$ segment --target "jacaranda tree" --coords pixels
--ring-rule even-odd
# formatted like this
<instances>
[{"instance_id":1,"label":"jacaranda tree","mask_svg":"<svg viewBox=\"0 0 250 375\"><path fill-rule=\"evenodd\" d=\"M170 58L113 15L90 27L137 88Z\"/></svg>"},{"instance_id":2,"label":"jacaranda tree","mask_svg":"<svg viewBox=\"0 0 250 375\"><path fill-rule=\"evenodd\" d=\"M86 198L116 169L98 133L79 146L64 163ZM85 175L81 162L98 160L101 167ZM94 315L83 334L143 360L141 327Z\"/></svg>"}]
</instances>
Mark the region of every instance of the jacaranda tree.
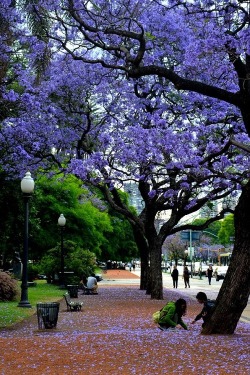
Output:
<instances>
[{"instance_id":1,"label":"jacaranda tree","mask_svg":"<svg viewBox=\"0 0 250 375\"><path fill-rule=\"evenodd\" d=\"M241 314L247 303L250 287L249 225L250 219L247 211L250 185L248 155L232 145L239 145L243 150L250 134L249 79L249 10L247 1L218 2L204 1L181 2L177 1L98 1L57 1L43 0L37 6L28 2L41 25L45 17L50 19L50 28L44 27L43 31L46 38L38 39L30 35L28 41L23 34L20 43L28 43L29 53L24 55L29 63L25 70L15 66L25 93L19 95L7 88L5 98L20 105L19 116L14 118L8 117L4 122L1 142L7 141L10 146L2 158L14 173L28 165L35 170L39 166L45 169L55 162L62 169L68 170L100 187L111 205L129 218L140 240L147 244L151 267L151 291L153 298L160 298L162 288L159 265L162 243L167 236L180 230L190 228L180 224L180 219L210 201L219 200L243 186L241 197L235 213L235 245L232 261L218 297L215 313L203 329L203 333L233 333ZM117 198L116 189L125 179L137 181L146 207L138 218L125 210ZM51 64L39 87L33 85L32 75L34 70L31 64L49 46L52 54ZM156 214L164 210L170 212L170 217L158 232L155 227Z\"/></svg>"},{"instance_id":2,"label":"jacaranda tree","mask_svg":"<svg viewBox=\"0 0 250 375\"><path fill-rule=\"evenodd\" d=\"M34 103L40 103L21 115L15 123L25 122L24 132L31 125L33 137L39 137L40 127L35 128L33 124L38 122L42 124L47 135L46 129L54 127L52 145L49 136L42 140L45 153L43 160L44 166L50 162L49 153L46 157L46 150L53 147L53 159L61 169L68 164L68 171L97 187L105 196L111 207L127 218L132 225L142 260L142 273L141 288L147 287L153 298L162 298L161 251L162 244L167 236L183 229L192 229L192 226L180 225L180 220L187 215L196 211L208 202L220 200L238 189L244 175L238 153L231 149L229 141L222 145L220 141L221 135L220 128L216 126L207 127L206 134L200 124L200 119L194 119L192 113L183 120L180 111L174 111L173 103L167 103L160 90L156 92L152 86L144 87L143 98L138 92L138 87L123 80L116 86L107 78L102 84L105 94L100 91L100 86L94 86L96 78L91 72L90 66L83 66L68 59L66 65L61 61L60 67L63 72L58 71L58 61L51 65L50 74L52 79L39 85L40 93L34 93ZM137 182L145 208L139 216L132 212L123 202L117 191L127 181ZM42 150L33 146L29 136L28 141L29 148L23 141L23 149L28 150L34 166L38 151L42 156ZM13 150L19 147L20 127L14 126L10 132ZM161 212L168 212L169 218L158 232L155 225L156 219ZM224 208L221 214L201 225L200 230L213 221L223 217ZM151 268L149 284L147 283L148 273L147 267L149 259ZM231 167L232 163L239 165L237 169ZM126 98L121 93L125 91L129 94ZM51 121L47 118L53 114ZM56 83L53 77L57 76ZM220 160L221 155L225 156Z\"/></svg>"}]
</instances>

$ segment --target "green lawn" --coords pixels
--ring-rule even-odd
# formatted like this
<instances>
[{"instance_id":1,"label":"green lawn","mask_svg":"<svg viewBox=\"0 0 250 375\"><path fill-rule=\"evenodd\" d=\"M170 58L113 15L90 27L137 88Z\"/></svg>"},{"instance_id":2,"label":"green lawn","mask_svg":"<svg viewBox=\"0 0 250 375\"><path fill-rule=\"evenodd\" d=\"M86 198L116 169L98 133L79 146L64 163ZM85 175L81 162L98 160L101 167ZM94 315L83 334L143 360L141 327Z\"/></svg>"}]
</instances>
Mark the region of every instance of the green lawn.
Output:
<instances>
[{"instance_id":1,"label":"green lawn","mask_svg":"<svg viewBox=\"0 0 250 375\"><path fill-rule=\"evenodd\" d=\"M61 299L66 290L59 289L59 287L55 285L51 284L47 284L46 280L36 280L37 286L28 288L28 299L32 307L30 308L18 307L19 300L14 302L0 302L0 328L8 327L36 313L36 303L41 302L55 302Z\"/></svg>"}]
</instances>

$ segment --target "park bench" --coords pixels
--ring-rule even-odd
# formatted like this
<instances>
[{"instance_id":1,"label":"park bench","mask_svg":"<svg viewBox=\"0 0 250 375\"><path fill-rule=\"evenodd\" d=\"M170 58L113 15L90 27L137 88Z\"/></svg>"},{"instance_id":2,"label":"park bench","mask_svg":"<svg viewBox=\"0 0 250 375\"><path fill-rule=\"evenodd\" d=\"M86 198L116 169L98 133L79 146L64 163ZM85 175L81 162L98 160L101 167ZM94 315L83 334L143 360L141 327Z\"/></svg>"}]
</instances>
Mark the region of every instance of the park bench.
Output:
<instances>
[{"instance_id":1,"label":"park bench","mask_svg":"<svg viewBox=\"0 0 250 375\"><path fill-rule=\"evenodd\" d=\"M67 292L65 295L64 293L65 302L66 300L67 311L80 311L82 308L83 302L75 301L71 301L70 298L69 294Z\"/></svg>"}]
</instances>

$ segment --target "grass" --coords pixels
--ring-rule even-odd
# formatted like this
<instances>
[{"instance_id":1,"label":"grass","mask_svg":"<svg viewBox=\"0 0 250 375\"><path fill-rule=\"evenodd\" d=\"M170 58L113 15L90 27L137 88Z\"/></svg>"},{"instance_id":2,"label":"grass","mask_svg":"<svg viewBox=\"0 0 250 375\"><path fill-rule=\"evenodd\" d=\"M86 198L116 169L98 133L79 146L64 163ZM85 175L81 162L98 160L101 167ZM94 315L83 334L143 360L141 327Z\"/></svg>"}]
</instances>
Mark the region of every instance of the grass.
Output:
<instances>
[{"instance_id":1,"label":"grass","mask_svg":"<svg viewBox=\"0 0 250 375\"><path fill-rule=\"evenodd\" d=\"M36 280L37 286L28 288L28 299L32 307L32 308L17 307L19 301L9 302L0 302L0 328L10 327L12 325L36 313L36 303L41 302L55 302L63 298L64 291L57 286L52 284L48 284L45 280Z\"/></svg>"}]
</instances>

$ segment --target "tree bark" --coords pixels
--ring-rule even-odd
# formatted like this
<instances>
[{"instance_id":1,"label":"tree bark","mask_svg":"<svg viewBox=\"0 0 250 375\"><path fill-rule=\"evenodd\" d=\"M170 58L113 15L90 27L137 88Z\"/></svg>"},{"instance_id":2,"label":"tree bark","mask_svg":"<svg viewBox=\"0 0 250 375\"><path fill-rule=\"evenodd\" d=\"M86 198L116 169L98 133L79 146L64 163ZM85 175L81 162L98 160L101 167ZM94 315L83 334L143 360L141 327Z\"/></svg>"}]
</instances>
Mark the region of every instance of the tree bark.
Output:
<instances>
[{"instance_id":1,"label":"tree bark","mask_svg":"<svg viewBox=\"0 0 250 375\"><path fill-rule=\"evenodd\" d=\"M140 289L142 290L146 290L147 288L148 281L150 276L149 277L150 273L149 265L148 250L146 254L145 250L142 254L141 252L141 266L140 283Z\"/></svg>"},{"instance_id":2,"label":"tree bark","mask_svg":"<svg viewBox=\"0 0 250 375\"><path fill-rule=\"evenodd\" d=\"M163 287L162 276L161 263L162 259L161 254L161 244L160 244L156 233L154 236L151 232L150 241L150 280L151 298L154 299L163 299Z\"/></svg>"},{"instance_id":3,"label":"tree bark","mask_svg":"<svg viewBox=\"0 0 250 375\"><path fill-rule=\"evenodd\" d=\"M134 237L137 247L139 251L141 263L140 285L140 290L146 290L147 288L149 277L149 253L148 244L146 239L143 235L141 231L135 226L132 226L134 235Z\"/></svg>"},{"instance_id":4,"label":"tree bark","mask_svg":"<svg viewBox=\"0 0 250 375\"><path fill-rule=\"evenodd\" d=\"M231 260L225 279L222 285L216 301L216 308L211 318L204 326L201 333L204 334L233 334L236 328L238 322L248 302L250 291L250 218L249 214L250 208L250 181L248 181L247 185L244 187L236 209L234 218L235 222L235 242Z\"/></svg>"}]
</instances>

